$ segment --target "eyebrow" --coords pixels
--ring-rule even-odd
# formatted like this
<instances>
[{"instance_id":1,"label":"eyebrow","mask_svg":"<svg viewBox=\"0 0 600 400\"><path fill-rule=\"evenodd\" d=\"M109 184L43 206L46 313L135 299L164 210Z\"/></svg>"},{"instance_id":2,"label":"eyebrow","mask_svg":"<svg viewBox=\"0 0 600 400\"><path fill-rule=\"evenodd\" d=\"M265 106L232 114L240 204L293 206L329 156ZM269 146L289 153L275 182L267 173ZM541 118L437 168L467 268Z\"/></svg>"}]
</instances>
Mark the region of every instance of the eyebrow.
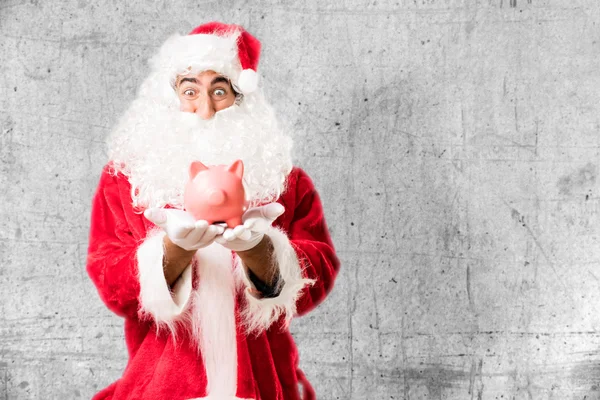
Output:
<instances>
[{"instance_id":1,"label":"eyebrow","mask_svg":"<svg viewBox=\"0 0 600 400\"><path fill-rule=\"evenodd\" d=\"M193 84L198 84L198 83L197 79L193 78L189 78L185 77L187 78L183 78L178 82L178 86L182 84L182 83L187 81L188 82L195 83Z\"/></svg>"},{"instance_id":2,"label":"eyebrow","mask_svg":"<svg viewBox=\"0 0 600 400\"><path fill-rule=\"evenodd\" d=\"M223 76L217 76L212 80L210 86L214 85L218 83L225 83L229 84L229 79ZM192 78L186 77L187 78L182 78L178 83L178 85L180 85L184 82L190 82L195 84L199 84L198 80L196 78Z\"/></svg>"},{"instance_id":3,"label":"eyebrow","mask_svg":"<svg viewBox=\"0 0 600 400\"><path fill-rule=\"evenodd\" d=\"M211 86L216 84L219 83L225 83L229 84L229 79L223 76L216 76L211 82Z\"/></svg>"}]
</instances>

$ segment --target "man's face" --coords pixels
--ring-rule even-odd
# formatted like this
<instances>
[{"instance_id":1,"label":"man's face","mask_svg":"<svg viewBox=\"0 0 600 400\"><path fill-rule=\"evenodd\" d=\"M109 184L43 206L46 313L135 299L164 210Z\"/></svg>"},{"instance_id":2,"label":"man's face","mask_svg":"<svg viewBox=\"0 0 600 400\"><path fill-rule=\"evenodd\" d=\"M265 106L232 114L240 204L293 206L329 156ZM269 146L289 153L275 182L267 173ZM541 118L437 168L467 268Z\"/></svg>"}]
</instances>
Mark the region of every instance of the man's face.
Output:
<instances>
[{"instance_id":1,"label":"man's face","mask_svg":"<svg viewBox=\"0 0 600 400\"><path fill-rule=\"evenodd\" d=\"M195 75L191 74L183 76L179 76L177 80L176 89L180 102L180 110L184 112L189 112L198 114L201 118L206 120L212 118L216 112L229 107L235 103L236 95L228 79L212 70L208 70L199 73Z\"/></svg>"}]
</instances>

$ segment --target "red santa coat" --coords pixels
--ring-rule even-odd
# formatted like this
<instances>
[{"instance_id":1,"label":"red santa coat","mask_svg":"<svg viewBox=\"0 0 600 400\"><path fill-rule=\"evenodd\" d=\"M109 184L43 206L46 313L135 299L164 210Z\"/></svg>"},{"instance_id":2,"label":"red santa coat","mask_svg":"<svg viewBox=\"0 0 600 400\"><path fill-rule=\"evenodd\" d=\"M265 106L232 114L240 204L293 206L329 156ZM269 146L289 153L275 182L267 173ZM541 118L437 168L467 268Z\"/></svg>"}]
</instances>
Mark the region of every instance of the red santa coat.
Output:
<instances>
[{"instance_id":1,"label":"red santa coat","mask_svg":"<svg viewBox=\"0 0 600 400\"><path fill-rule=\"evenodd\" d=\"M300 168L294 168L288 176L286 189L278 201L285 207L285 213L276 220L268 234L272 240L284 285L280 295L269 299L258 299L250 293L252 286L237 255L215 243L197 251L191 264L172 288L167 287L162 268L164 233L145 218L141 212L132 208L131 187L126 177L120 173L115 175L108 164L103 170L93 202L87 265L87 270L105 304L115 313L125 318L125 336L129 358L123 377L97 394L94 399L203 399L226 400L233 399L300 400L299 382L305 387L303 399L314 399L314 395L298 366L298 352L288 328L292 316L305 314L322 302L333 286L339 265L326 225L319 197L309 177Z\"/></svg>"}]
</instances>

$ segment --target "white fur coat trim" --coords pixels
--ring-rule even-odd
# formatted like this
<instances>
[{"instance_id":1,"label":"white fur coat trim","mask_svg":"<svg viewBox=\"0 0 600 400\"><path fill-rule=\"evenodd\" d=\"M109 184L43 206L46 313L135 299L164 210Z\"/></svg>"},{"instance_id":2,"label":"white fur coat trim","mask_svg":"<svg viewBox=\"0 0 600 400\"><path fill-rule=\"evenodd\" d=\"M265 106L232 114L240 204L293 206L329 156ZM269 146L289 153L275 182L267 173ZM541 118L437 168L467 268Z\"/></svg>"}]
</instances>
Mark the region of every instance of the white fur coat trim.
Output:
<instances>
[{"instance_id":1,"label":"white fur coat trim","mask_svg":"<svg viewBox=\"0 0 600 400\"><path fill-rule=\"evenodd\" d=\"M270 237L274 248L275 258L279 268L279 273L283 286L279 295L273 298L256 298L249 289L254 288L245 271L240 258L236 256L236 261L241 268L237 268L238 278L242 280L248 290L244 291L248 306L241 312L248 333L257 333L267 329L284 314L287 325L296 314L296 303L305 285L313 285L315 281L303 277L302 268L295 251L285 233L272 226L265 234Z\"/></svg>"},{"instance_id":2,"label":"white fur coat trim","mask_svg":"<svg viewBox=\"0 0 600 400\"><path fill-rule=\"evenodd\" d=\"M237 388L237 350L235 312L235 286L231 251L216 243L209 246L198 250L195 255L198 272L198 283L193 295L192 318L192 325L194 336L198 341L199 349L204 362L207 379L207 391L209 399L235 399Z\"/></svg>"},{"instance_id":3,"label":"white fur coat trim","mask_svg":"<svg viewBox=\"0 0 600 400\"><path fill-rule=\"evenodd\" d=\"M158 327L166 325L174 333L174 324L183 314L188 304L192 288L192 270L191 265L186 268L171 291L165 279L163 268L163 260L164 250L163 239L166 233L160 229L150 233L137 250L137 256L140 291L139 297L140 303L140 313L145 314L150 314L156 322Z\"/></svg>"}]
</instances>

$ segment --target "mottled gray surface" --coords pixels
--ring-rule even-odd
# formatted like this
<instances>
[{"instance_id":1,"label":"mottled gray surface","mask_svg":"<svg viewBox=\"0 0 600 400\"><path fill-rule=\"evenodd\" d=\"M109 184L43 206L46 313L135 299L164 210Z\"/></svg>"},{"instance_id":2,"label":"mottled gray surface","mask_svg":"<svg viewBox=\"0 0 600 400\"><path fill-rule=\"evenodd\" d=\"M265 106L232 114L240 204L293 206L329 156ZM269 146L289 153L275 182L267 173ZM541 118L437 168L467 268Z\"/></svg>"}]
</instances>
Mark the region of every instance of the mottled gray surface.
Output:
<instances>
[{"instance_id":1,"label":"mottled gray surface","mask_svg":"<svg viewBox=\"0 0 600 400\"><path fill-rule=\"evenodd\" d=\"M0 0L0 255L0 399L85 399L120 376L126 361L121 321L104 308L84 270L91 198L105 157L104 139L147 73L146 60L168 36L212 19L243 24L263 42L262 72L266 91L282 118L294 129L296 162L310 173L320 191L343 268L331 296L316 312L292 323L304 368L322 399L600 399L600 227L599 158L600 134L600 3L594 0L411 0L280 2L276 1L48 1Z\"/></svg>"}]
</instances>

